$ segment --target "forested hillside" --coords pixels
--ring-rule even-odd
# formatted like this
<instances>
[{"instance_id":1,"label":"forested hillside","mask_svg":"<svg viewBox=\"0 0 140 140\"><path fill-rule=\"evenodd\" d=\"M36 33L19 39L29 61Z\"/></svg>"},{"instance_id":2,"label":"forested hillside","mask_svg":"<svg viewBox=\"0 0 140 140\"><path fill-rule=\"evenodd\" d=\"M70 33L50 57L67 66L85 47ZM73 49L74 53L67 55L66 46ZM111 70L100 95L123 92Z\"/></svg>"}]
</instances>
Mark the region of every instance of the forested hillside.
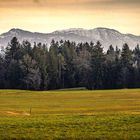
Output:
<instances>
[{"instance_id":1,"label":"forested hillside","mask_svg":"<svg viewBox=\"0 0 140 140\"><path fill-rule=\"evenodd\" d=\"M135 50L130 50L128 45L126 44L123 45L122 50L119 49L115 46L110 46L107 52L103 52L104 45L99 42L95 43L78 43L67 41L61 41L59 42L52 40L49 50L46 44L38 43L34 43L34 46L31 46L31 43L27 41L24 41L20 44L15 36L8 45L8 47L1 53L0 58L0 88L4 89L20 89L43 90L58 89L80 87L85 87L89 89L107 89L130 88L140 88L140 50L139 45L135 46Z\"/></svg>"}]
</instances>

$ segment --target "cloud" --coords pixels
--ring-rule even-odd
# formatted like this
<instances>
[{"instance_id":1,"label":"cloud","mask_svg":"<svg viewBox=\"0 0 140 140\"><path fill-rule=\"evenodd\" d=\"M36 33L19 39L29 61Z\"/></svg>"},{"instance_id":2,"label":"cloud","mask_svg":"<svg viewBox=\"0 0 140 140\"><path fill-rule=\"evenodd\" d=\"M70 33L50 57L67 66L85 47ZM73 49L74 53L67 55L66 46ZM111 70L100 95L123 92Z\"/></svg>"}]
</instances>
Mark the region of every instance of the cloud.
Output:
<instances>
[{"instance_id":1,"label":"cloud","mask_svg":"<svg viewBox=\"0 0 140 140\"><path fill-rule=\"evenodd\" d=\"M127 4L125 5L130 4L140 4L140 0L81 0L81 3L84 4L85 4L85 3L90 5L91 4L102 4L100 5L110 4L114 5L115 4Z\"/></svg>"},{"instance_id":2,"label":"cloud","mask_svg":"<svg viewBox=\"0 0 140 140\"><path fill-rule=\"evenodd\" d=\"M80 6L81 8L88 7L93 7L93 8L97 6L104 7L112 6L116 7L114 6L119 6L121 5L127 7L128 5L130 6L134 6L134 5L138 7L140 6L140 0L0 0L0 6L5 7L17 7L22 6L29 7L40 6L46 7L53 8L53 7L62 8L62 7L66 9L68 6L68 8L75 7L79 8Z\"/></svg>"},{"instance_id":3,"label":"cloud","mask_svg":"<svg viewBox=\"0 0 140 140\"><path fill-rule=\"evenodd\" d=\"M140 0L112 0L119 3L136 3L134 4L139 3L140 3Z\"/></svg>"}]
</instances>

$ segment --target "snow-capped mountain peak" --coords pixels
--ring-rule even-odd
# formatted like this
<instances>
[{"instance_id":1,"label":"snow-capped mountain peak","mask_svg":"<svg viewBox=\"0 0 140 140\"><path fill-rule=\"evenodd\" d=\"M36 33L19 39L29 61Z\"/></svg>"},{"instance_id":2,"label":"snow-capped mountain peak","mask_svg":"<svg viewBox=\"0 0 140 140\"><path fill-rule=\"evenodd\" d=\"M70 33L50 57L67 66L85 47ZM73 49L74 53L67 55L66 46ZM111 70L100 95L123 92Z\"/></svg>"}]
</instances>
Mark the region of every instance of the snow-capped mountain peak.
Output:
<instances>
[{"instance_id":1,"label":"snow-capped mountain peak","mask_svg":"<svg viewBox=\"0 0 140 140\"><path fill-rule=\"evenodd\" d=\"M58 30L54 32L45 34L46 33L39 33L35 32L35 33L27 31L20 29L13 28L7 32L0 35L0 46L7 46L8 43L15 35L19 40L21 43L23 40L27 40L31 42L32 43L36 42L38 43L40 42L50 44L51 40L53 39L57 41L64 40L68 40L78 42L76 43L83 42L89 42L93 41L95 43L98 41L100 41L106 51L110 45L113 45L114 47L118 46L120 48L122 47L124 43L128 43L128 44L132 49L138 44L140 44L140 36L136 36L131 34L123 34L116 30L112 29L104 28L100 27L100 28L91 29L85 30L87 29L77 28L72 28L64 30Z\"/></svg>"}]
</instances>

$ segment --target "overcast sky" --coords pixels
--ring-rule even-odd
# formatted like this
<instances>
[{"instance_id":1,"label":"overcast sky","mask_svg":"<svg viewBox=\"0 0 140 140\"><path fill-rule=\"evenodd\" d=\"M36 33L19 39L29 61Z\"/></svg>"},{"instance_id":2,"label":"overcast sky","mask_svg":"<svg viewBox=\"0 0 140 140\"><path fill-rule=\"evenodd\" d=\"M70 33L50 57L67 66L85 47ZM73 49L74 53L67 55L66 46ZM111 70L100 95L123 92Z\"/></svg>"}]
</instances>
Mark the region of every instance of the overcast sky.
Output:
<instances>
[{"instance_id":1,"label":"overcast sky","mask_svg":"<svg viewBox=\"0 0 140 140\"><path fill-rule=\"evenodd\" d=\"M51 32L55 30L58 30L70 28L83 28L90 29L98 27L102 27L113 28L121 32L126 33L132 33L140 36L140 0L0 0L0 33L6 32L12 28L19 28L31 31L40 32Z\"/></svg>"}]
</instances>

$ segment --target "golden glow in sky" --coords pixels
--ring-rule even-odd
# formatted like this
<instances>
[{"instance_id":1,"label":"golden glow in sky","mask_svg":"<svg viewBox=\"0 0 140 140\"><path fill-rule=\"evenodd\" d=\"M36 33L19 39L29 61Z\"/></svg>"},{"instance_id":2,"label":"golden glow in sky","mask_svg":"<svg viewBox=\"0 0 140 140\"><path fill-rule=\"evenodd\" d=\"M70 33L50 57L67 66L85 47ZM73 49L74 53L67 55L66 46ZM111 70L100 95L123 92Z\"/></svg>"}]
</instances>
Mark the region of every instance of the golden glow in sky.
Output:
<instances>
[{"instance_id":1,"label":"golden glow in sky","mask_svg":"<svg viewBox=\"0 0 140 140\"><path fill-rule=\"evenodd\" d=\"M102 27L113 28L121 32L126 33L132 33L140 36L140 0L0 0L0 33L6 32L12 28L20 28L26 30L37 32L46 32L44 33L55 31L53 30L58 30L70 28L83 28L90 29L98 27Z\"/></svg>"}]
</instances>

